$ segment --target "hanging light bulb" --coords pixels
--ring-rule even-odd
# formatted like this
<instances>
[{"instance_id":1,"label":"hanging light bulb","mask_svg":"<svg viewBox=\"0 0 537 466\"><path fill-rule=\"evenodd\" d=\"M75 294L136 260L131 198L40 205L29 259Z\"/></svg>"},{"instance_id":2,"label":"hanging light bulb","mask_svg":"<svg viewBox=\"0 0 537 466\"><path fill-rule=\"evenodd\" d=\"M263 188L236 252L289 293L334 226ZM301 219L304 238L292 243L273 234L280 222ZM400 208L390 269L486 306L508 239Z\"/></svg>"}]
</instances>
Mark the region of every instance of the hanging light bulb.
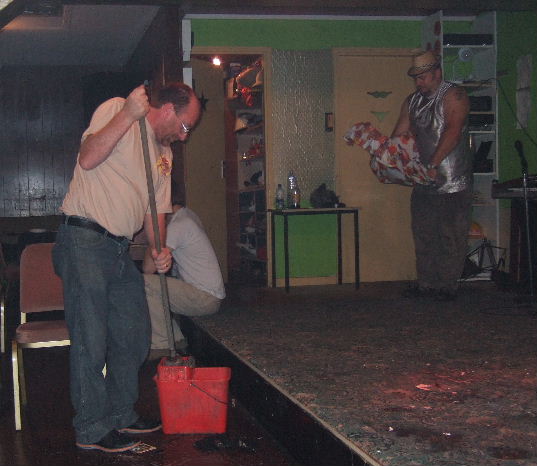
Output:
<instances>
[{"instance_id":1,"label":"hanging light bulb","mask_svg":"<svg viewBox=\"0 0 537 466\"><path fill-rule=\"evenodd\" d=\"M213 65L216 66L221 66L221 61L219 57L213 57L212 62Z\"/></svg>"}]
</instances>

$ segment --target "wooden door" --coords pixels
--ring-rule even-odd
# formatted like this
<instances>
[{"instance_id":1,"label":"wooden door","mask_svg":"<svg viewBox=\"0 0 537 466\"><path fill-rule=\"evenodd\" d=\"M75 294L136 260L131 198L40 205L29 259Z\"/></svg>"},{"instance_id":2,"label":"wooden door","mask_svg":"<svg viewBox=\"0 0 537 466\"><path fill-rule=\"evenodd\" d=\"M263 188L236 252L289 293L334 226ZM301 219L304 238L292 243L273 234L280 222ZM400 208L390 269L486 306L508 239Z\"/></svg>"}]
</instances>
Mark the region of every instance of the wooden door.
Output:
<instances>
[{"instance_id":1,"label":"wooden door","mask_svg":"<svg viewBox=\"0 0 537 466\"><path fill-rule=\"evenodd\" d=\"M227 239L226 216L225 181L222 171L222 164L225 156L223 75L221 69L212 65L208 61L192 58L193 84L197 96L206 102L202 117L199 124L190 137L186 145L184 161L185 187L186 205L198 214L203 223L217 255L225 281L227 281Z\"/></svg>"},{"instance_id":2,"label":"wooden door","mask_svg":"<svg viewBox=\"0 0 537 466\"><path fill-rule=\"evenodd\" d=\"M346 145L343 139L345 133L354 123L369 121L384 134L390 135L396 123L403 100L413 89L413 82L406 74L411 62L410 50L336 50L334 54L335 85L336 177L337 193L347 205L360 207L360 258L361 280L366 282L381 281L411 280L415 278L415 265L414 248L410 224L410 200L411 188L397 185L381 184L369 168L369 154L359 147ZM347 235L344 245L344 258L353 258L353 245ZM349 260L344 260L344 276L347 282L352 276L353 263Z\"/></svg>"}]
</instances>

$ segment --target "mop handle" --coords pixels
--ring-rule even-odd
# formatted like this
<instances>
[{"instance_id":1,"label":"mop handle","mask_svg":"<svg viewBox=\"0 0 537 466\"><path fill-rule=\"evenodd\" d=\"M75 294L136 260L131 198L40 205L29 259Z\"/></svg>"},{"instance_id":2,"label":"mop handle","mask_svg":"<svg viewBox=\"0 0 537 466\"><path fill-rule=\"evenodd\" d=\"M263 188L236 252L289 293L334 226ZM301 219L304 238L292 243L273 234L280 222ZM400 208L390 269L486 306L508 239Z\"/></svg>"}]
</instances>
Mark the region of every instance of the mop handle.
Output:
<instances>
[{"instance_id":1,"label":"mop handle","mask_svg":"<svg viewBox=\"0 0 537 466\"><path fill-rule=\"evenodd\" d=\"M154 189L148 143L145 117L141 117L139 121L144 161L146 176L148 193L155 245L157 252L161 252L160 230L159 228ZM160 280L163 309L165 316L168 342L168 346L170 351L170 358L175 360L176 354L175 343L170 314L170 308L168 288L165 274L159 274Z\"/></svg>"}]
</instances>

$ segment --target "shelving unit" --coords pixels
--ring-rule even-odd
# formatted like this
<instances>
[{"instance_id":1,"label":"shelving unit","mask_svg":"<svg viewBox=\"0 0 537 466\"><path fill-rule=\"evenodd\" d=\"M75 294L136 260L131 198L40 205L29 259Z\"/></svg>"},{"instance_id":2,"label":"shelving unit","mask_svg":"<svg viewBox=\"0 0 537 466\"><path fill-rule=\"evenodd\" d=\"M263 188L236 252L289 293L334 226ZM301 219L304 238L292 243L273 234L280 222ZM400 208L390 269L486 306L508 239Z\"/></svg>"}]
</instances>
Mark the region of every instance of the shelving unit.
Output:
<instances>
[{"instance_id":1,"label":"shelving unit","mask_svg":"<svg viewBox=\"0 0 537 466\"><path fill-rule=\"evenodd\" d=\"M498 145L497 120L496 55L496 19L495 12L489 12L477 15L472 22L445 21L441 11L426 19L423 26L422 45L424 49L431 48L441 55L444 79L459 84L465 88L470 98L469 133L468 146L474 160L474 191L473 220L480 228L482 235L469 235L469 251L475 250L487 239L494 248L494 258L498 261L499 227L499 202L491 197L492 180L498 179L497 149ZM473 279L489 279L491 263L488 259L483 265L483 271Z\"/></svg>"},{"instance_id":2,"label":"shelving unit","mask_svg":"<svg viewBox=\"0 0 537 466\"><path fill-rule=\"evenodd\" d=\"M225 85L228 92L226 100L226 153L226 164L228 172L226 177L228 181L228 228L229 274L231 281L238 283L267 284L267 262L265 164L263 87L259 85L249 87L247 98L241 92L236 76L251 68L260 59L248 56L237 62L229 70ZM263 68L257 66L258 72Z\"/></svg>"}]
</instances>

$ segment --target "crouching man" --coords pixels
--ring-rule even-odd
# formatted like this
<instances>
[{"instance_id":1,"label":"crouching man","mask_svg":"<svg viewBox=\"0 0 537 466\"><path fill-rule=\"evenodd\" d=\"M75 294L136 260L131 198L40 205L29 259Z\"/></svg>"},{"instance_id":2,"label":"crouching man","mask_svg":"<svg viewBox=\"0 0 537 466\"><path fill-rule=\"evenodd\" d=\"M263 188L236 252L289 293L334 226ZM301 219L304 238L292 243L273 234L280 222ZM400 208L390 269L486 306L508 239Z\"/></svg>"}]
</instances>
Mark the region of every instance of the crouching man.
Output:
<instances>
[{"instance_id":1,"label":"crouching man","mask_svg":"<svg viewBox=\"0 0 537 466\"><path fill-rule=\"evenodd\" d=\"M199 218L193 211L183 205L182 199L173 198L173 212L167 226L166 247L172 251L173 263L171 276L166 276L170 305L170 310L174 315L199 316L213 314L219 310L221 301L225 296L225 289L219 264L215 252ZM166 351L169 347L160 281L149 248L145 255L143 266L146 293L152 326L150 359L167 355ZM176 319L172 318L173 332L177 350L186 351L187 342L178 325Z\"/></svg>"}]
</instances>

